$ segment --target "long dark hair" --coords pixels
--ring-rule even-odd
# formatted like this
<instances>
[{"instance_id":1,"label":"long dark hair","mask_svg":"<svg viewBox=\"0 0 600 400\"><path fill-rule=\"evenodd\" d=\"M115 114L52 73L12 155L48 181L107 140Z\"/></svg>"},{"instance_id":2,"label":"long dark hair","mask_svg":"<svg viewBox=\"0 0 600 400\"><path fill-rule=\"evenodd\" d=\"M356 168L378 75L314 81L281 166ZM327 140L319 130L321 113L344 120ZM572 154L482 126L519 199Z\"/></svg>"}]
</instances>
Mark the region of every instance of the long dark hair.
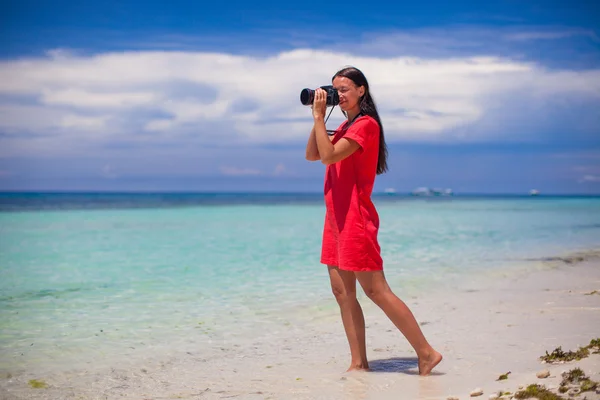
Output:
<instances>
[{"instance_id":1,"label":"long dark hair","mask_svg":"<svg viewBox=\"0 0 600 400\"><path fill-rule=\"evenodd\" d=\"M373 118L378 123L380 130L379 150L377 170L377 174L382 174L388 170L387 159L387 146L385 142L383 127L373 98L370 92L368 83L366 77L361 71L354 67L346 67L337 72L333 77L332 81L337 77L345 77L353 81L357 87L364 86L366 91L360 100L360 111L362 115L367 115Z\"/></svg>"}]
</instances>

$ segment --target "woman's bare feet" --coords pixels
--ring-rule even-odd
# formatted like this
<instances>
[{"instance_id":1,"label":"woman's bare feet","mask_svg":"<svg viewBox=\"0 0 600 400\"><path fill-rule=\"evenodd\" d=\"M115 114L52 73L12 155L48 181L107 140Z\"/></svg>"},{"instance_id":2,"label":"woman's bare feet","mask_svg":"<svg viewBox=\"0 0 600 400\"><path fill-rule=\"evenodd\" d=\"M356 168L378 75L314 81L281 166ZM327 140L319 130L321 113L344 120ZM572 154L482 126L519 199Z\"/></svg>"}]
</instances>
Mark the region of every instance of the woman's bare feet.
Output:
<instances>
[{"instance_id":1,"label":"woman's bare feet","mask_svg":"<svg viewBox=\"0 0 600 400\"><path fill-rule=\"evenodd\" d=\"M425 376L429 375L433 368L442 361L443 358L441 354L434 350L427 356L419 357L418 363L419 369L419 376Z\"/></svg>"},{"instance_id":2,"label":"woman's bare feet","mask_svg":"<svg viewBox=\"0 0 600 400\"><path fill-rule=\"evenodd\" d=\"M346 372L357 371L369 371L369 367L367 362L363 362L365 363L352 363Z\"/></svg>"}]
</instances>

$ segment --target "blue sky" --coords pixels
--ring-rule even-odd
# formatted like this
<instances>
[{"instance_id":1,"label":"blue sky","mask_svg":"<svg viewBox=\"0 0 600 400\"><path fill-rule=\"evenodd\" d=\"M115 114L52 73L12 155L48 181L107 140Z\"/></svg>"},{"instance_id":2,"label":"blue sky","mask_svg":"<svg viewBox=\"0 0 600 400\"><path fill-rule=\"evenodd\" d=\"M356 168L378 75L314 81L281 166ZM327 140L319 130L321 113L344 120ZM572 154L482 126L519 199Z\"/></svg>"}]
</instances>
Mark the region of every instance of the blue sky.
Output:
<instances>
[{"instance_id":1,"label":"blue sky","mask_svg":"<svg viewBox=\"0 0 600 400\"><path fill-rule=\"evenodd\" d=\"M322 191L323 165L303 160L305 141L311 126L310 109L302 106L298 99L301 88L325 85L338 68L352 64L365 71L381 114L390 151L390 172L377 178L376 191L392 186L403 193L419 186L452 187L456 193L525 193L534 187L545 193L600 193L600 3L593 1L503 1L368 2L280 3L242 2L8 1L0 5L0 190L75 190L212 191L217 190ZM339 111L334 111L328 125L334 126L343 120Z\"/></svg>"}]
</instances>

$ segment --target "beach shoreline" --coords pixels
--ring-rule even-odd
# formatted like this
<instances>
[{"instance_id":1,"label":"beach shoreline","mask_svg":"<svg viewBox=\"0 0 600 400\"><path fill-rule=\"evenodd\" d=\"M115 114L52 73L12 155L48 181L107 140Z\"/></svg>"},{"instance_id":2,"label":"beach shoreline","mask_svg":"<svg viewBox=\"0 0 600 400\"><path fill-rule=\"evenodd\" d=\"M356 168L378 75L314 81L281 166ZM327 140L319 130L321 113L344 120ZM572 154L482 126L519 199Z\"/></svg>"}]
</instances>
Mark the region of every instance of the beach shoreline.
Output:
<instances>
[{"instance_id":1,"label":"beach shoreline","mask_svg":"<svg viewBox=\"0 0 600 400\"><path fill-rule=\"evenodd\" d=\"M349 352L338 313L325 313L301 326L291 325L237 342L208 343L204 349L193 343L186 349L177 347L167 359L148 358L143 364L118 365L41 374L32 370L0 377L0 396L4 399L111 399L115 398L158 399L170 398L303 399L446 399L452 396L462 399L472 398L468 394L476 388L482 388L485 400L500 390L514 393L520 385L535 383L556 385L562 371L579 366L594 380L600 381L600 355L594 353L584 360L558 365L543 365L540 356L560 346L565 350L574 350L600 335L600 326L597 317L600 303L600 250L591 250L564 255L554 255L540 260L530 260L531 268L484 274L467 279L453 287L435 288L422 295L405 298L401 292L392 288L410 307L432 345L444 355L444 360L430 377L418 377L415 353L404 338L378 308L361 298L367 325L367 345L372 372L344 373L349 363ZM535 374L545 368L551 372L550 378L540 380ZM506 381L496 381L498 376L511 371Z\"/></svg>"}]
</instances>

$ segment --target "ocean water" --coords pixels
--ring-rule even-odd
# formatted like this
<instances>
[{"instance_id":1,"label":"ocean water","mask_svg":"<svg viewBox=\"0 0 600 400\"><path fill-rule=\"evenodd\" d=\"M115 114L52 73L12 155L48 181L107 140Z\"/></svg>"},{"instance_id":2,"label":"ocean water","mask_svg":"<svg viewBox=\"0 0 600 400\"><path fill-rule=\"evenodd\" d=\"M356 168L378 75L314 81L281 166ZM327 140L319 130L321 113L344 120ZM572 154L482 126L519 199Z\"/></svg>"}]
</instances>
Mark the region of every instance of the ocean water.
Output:
<instances>
[{"instance_id":1,"label":"ocean water","mask_svg":"<svg viewBox=\"0 0 600 400\"><path fill-rule=\"evenodd\" d=\"M0 194L0 371L9 372L84 368L90 365L130 362L194 343L194 347L226 345L291 324L298 324L338 312L330 291L326 268L319 264L320 242L325 213L320 194L27 194ZM415 295L435 285L449 285L474 275L527 267L532 260L574 251L600 247L600 197L463 197L421 198L397 196L376 196L374 200L381 218L380 238L385 272L392 287L400 297Z\"/></svg>"}]
</instances>

